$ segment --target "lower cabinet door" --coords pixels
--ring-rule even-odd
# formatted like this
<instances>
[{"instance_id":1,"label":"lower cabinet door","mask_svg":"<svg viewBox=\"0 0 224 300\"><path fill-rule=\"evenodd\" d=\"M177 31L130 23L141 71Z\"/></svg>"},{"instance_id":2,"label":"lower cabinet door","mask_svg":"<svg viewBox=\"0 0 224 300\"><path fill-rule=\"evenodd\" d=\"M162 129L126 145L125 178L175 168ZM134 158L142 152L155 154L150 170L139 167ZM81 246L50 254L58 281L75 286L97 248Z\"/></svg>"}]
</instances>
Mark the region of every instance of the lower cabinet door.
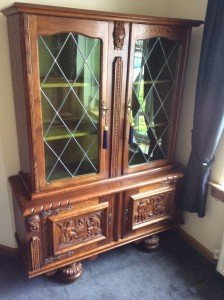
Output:
<instances>
[{"instance_id":1,"label":"lower cabinet door","mask_svg":"<svg viewBox=\"0 0 224 300\"><path fill-rule=\"evenodd\" d=\"M112 238L113 218L113 196L109 196L102 198L98 198L76 204L66 211L62 209L60 212L51 212L53 213L44 220L46 232L43 232L45 253L45 263L82 253L84 253L110 242Z\"/></svg>"},{"instance_id":2,"label":"lower cabinet door","mask_svg":"<svg viewBox=\"0 0 224 300\"><path fill-rule=\"evenodd\" d=\"M156 230L160 227L166 226L172 223L175 219L177 211L176 207L177 207L175 199L176 199L176 189L174 185L169 187L150 189L148 190L144 188L141 190L135 190L129 191L125 193L124 225L123 235L134 233L138 233L142 234L147 233L147 231L151 232L152 230Z\"/></svg>"}]
</instances>

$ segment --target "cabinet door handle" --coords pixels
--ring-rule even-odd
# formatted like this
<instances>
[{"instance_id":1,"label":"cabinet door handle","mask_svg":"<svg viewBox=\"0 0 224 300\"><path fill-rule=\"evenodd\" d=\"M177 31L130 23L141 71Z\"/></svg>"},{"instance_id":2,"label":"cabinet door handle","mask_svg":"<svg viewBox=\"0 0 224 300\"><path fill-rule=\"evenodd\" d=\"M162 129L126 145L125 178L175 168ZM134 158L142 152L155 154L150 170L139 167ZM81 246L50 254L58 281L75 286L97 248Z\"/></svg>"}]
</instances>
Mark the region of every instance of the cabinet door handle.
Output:
<instances>
[{"instance_id":1,"label":"cabinet door handle","mask_svg":"<svg viewBox=\"0 0 224 300\"><path fill-rule=\"evenodd\" d=\"M129 126L129 141L128 141L130 145L133 144L134 134L134 122L132 114L132 102L130 98L128 101L127 111Z\"/></svg>"},{"instance_id":2,"label":"cabinet door handle","mask_svg":"<svg viewBox=\"0 0 224 300\"><path fill-rule=\"evenodd\" d=\"M108 108L106 106L105 102L103 102L102 109L102 118L104 122L103 138L103 149L108 149L108 130L109 128L107 124L107 116Z\"/></svg>"}]
</instances>

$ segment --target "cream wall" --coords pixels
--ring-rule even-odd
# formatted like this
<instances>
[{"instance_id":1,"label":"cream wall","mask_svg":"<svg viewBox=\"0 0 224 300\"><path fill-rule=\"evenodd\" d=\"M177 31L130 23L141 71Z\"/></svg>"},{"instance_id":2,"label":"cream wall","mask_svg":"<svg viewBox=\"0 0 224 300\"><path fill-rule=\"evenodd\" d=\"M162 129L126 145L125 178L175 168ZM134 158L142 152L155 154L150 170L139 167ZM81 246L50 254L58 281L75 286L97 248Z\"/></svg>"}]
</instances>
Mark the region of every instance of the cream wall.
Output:
<instances>
[{"instance_id":1,"label":"cream wall","mask_svg":"<svg viewBox=\"0 0 224 300\"><path fill-rule=\"evenodd\" d=\"M186 165L189 157L191 145L191 132L193 120L194 101L196 81L202 36L203 26L192 31L192 38L189 55L189 59L186 77L184 92L183 102L180 119L180 123L176 153L176 160ZM206 214L205 218L202 219L198 218L196 214L185 213L184 217L185 221L185 225L183 225L183 229L187 232L207 248L213 252L215 248L219 249L220 248L222 236L224 232L224 204L211 196L209 191ZM171 16L175 17L186 18L204 19L207 5L207 0L171 0ZM224 164L223 148L224 146L224 135L216 152L216 158L212 168L212 180L220 181L222 171Z\"/></svg>"},{"instance_id":2,"label":"cream wall","mask_svg":"<svg viewBox=\"0 0 224 300\"><path fill-rule=\"evenodd\" d=\"M19 167L18 148L15 121L14 108L14 102L13 98L8 44L6 20L4 16L0 15L0 98L0 179L0 244L12 247L16 247L14 236L15 227L13 217L12 200L9 186L6 179L10 176L18 173ZM170 0L140 0L136 1L122 0L78 0L74 1L70 0L55 0L41 1L37 0L31 1L26 1L20 0L23 2L53 5L73 7L89 9L102 10L120 12L134 13L163 16L169 16L170 12ZM0 0L0 9L10 5L15 1L8 0Z\"/></svg>"}]
</instances>

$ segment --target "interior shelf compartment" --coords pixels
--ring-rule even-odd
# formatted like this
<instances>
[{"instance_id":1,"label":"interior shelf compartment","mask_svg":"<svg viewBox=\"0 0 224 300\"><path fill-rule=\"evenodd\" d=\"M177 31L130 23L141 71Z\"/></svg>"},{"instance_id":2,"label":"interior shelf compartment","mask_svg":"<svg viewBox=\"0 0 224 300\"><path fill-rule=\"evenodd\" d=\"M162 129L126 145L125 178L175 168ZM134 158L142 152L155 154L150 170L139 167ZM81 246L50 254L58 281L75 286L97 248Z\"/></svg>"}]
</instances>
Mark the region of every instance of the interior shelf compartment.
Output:
<instances>
[{"instance_id":1,"label":"interior shelf compartment","mask_svg":"<svg viewBox=\"0 0 224 300\"><path fill-rule=\"evenodd\" d=\"M149 80L145 81L143 80L141 81L137 81L133 82L133 85L139 85L143 84L146 85L151 84L149 85L155 84L159 84L168 83L171 81L169 80L158 80L152 81L154 80Z\"/></svg>"},{"instance_id":2,"label":"interior shelf compartment","mask_svg":"<svg viewBox=\"0 0 224 300\"><path fill-rule=\"evenodd\" d=\"M82 87L93 86L93 84L89 82L75 82L67 79L67 81L63 78L48 78L43 84L44 78L42 78L41 81L41 87L44 88L51 88L68 87L72 86L75 87Z\"/></svg>"},{"instance_id":3,"label":"interior shelf compartment","mask_svg":"<svg viewBox=\"0 0 224 300\"><path fill-rule=\"evenodd\" d=\"M77 137L81 137L96 134L98 134L98 131L93 126L93 125L90 127L85 123L79 125L77 130L73 133L75 127L74 125L72 129L70 125L69 128L72 133L71 133L62 125L56 126L52 126L47 133L47 136L45 136L45 132L47 131L48 126L44 126L44 140L47 141L52 141L57 140L70 138L72 136L76 138Z\"/></svg>"}]
</instances>

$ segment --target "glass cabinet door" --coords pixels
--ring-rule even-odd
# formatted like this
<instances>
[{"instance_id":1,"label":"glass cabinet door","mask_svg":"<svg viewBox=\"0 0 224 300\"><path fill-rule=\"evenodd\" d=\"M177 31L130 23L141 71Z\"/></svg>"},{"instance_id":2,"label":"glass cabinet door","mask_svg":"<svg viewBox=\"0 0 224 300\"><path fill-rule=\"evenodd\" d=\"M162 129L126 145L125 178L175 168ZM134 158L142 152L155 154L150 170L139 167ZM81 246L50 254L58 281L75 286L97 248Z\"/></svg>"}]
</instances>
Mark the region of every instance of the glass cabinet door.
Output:
<instances>
[{"instance_id":1,"label":"glass cabinet door","mask_svg":"<svg viewBox=\"0 0 224 300\"><path fill-rule=\"evenodd\" d=\"M126 163L128 168L149 166L152 162L168 160L169 152L169 148L171 140L171 130L173 114L173 108L177 75L177 70L179 59L180 42L163 37L156 36L142 39L136 39L133 45L133 56L130 67L131 80L129 88L128 109L128 126L131 136L129 136L127 161Z\"/></svg>"},{"instance_id":2,"label":"glass cabinet door","mask_svg":"<svg viewBox=\"0 0 224 300\"><path fill-rule=\"evenodd\" d=\"M100 100L101 78L101 40L97 38L93 38L71 32L48 35L39 35L38 40L39 71L43 128L44 157L45 161L45 178L46 182L66 178L73 178L81 175L96 174L100 172L100 162L99 151L101 135L100 130Z\"/></svg>"}]
</instances>

